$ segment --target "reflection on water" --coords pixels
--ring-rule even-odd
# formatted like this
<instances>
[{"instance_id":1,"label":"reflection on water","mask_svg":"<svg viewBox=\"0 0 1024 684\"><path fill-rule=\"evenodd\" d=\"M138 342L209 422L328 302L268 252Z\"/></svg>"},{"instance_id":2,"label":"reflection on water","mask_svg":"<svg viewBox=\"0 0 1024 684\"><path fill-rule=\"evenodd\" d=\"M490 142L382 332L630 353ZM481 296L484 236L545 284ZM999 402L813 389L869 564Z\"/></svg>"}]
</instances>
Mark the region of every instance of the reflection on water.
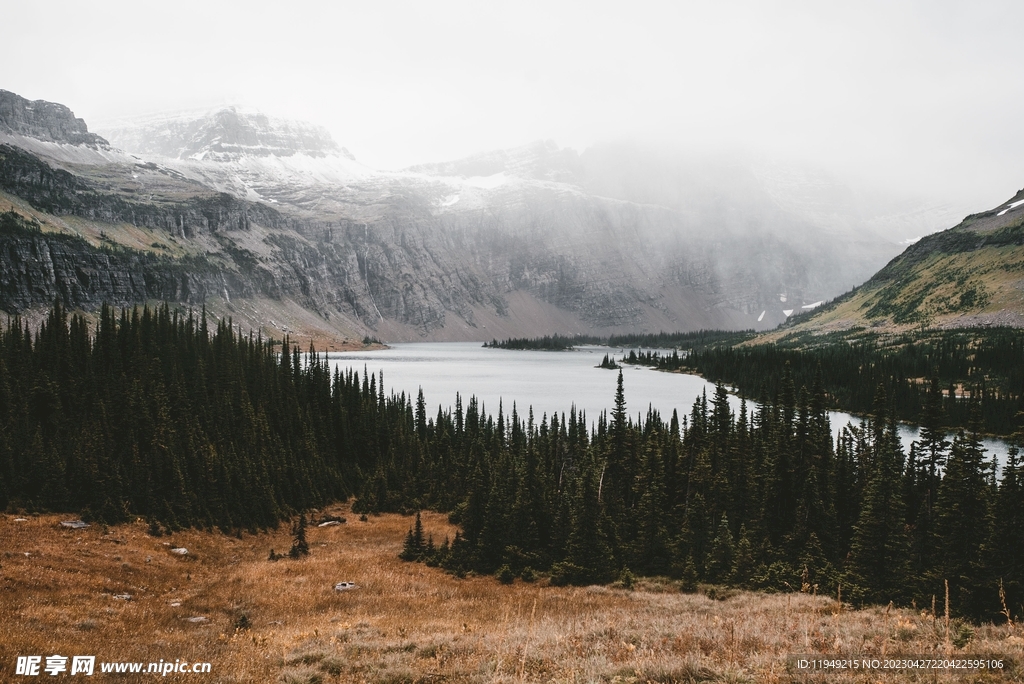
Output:
<instances>
[{"instance_id":1,"label":"reflection on water","mask_svg":"<svg viewBox=\"0 0 1024 684\"><path fill-rule=\"evenodd\" d=\"M505 413L511 413L513 403L523 417L532 406L538 424L543 414L568 413L571 407L584 412L592 424L601 412L612 410L617 372L596 368L609 349L605 347L582 347L570 352L541 352L481 348L480 343L411 343L394 345L391 349L363 352L330 354L331 364L364 372L384 373L385 392L407 393L413 400L421 387L431 414L440 406L446 409L454 406L457 392L461 394L464 404L474 395L490 413L497 414L500 401ZM694 401L703 391L712 396L715 387L698 376L661 372L638 366L625 366L624 387L628 410L635 417L653 407L666 421L676 409L681 417L689 414ZM843 412L830 412L834 434L849 422L859 423L860 419ZM1004 441L987 439L984 443L989 455L1005 456L1007 447ZM906 451L917 436L917 427L902 426L900 433ZM740 399L731 396L732 409L739 410Z\"/></svg>"}]
</instances>

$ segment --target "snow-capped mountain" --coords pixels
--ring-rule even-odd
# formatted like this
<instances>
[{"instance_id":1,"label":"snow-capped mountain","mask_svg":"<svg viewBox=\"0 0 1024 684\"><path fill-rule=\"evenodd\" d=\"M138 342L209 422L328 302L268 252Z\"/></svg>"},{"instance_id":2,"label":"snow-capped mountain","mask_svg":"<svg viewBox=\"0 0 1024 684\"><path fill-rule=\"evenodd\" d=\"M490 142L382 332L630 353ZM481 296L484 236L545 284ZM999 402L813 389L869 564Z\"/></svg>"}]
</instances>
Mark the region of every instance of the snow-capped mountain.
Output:
<instances>
[{"instance_id":1,"label":"snow-capped mountain","mask_svg":"<svg viewBox=\"0 0 1024 684\"><path fill-rule=\"evenodd\" d=\"M318 158L333 155L340 155L354 161L350 153L335 142L328 131L322 127L307 123L269 117L257 111L246 111L237 107L227 107L218 110L149 117L115 124L103 131L113 145L143 156L184 160L189 159L228 162L247 157L286 157L299 154Z\"/></svg>"},{"instance_id":2,"label":"snow-capped mountain","mask_svg":"<svg viewBox=\"0 0 1024 684\"><path fill-rule=\"evenodd\" d=\"M326 129L309 123L269 117L262 113L233 106L210 111L150 117L113 124L103 130L105 136L117 147L143 158L155 160L172 167L187 176L215 188L256 201L278 202L277 193L291 198L299 188L324 185L341 185L374 175L372 170L357 162L349 151L337 144Z\"/></svg>"},{"instance_id":3,"label":"snow-capped mountain","mask_svg":"<svg viewBox=\"0 0 1024 684\"><path fill-rule=\"evenodd\" d=\"M581 154L546 141L393 172L377 171L359 163L321 127L228 107L211 112L150 118L101 128L110 143L61 141L0 130L0 178L2 189L44 211L71 214L102 222L94 233L137 249L171 243L172 252L212 259L207 277L172 296L191 301L201 295L211 308L221 299L237 316L248 305L250 323L268 326L266 311L306 326L373 332L390 339L471 339L565 332L772 327L797 308L835 296L864 279L901 248L893 242L859 233L848 211L836 221L785 206L747 166L692 158L682 153L625 145L589 149Z\"/></svg>"}]
</instances>

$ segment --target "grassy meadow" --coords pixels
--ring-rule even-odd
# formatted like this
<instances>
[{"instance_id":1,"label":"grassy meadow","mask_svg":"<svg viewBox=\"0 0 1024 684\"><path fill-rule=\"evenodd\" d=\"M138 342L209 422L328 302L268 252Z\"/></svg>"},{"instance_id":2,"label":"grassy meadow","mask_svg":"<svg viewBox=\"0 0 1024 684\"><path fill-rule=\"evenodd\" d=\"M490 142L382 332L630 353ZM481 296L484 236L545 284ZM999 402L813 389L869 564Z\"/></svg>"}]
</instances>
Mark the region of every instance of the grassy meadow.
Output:
<instances>
[{"instance_id":1,"label":"grassy meadow","mask_svg":"<svg viewBox=\"0 0 1024 684\"><path fill-rule=\"evenodd\" d=\"M100 674L100 661L184 661L212 663L211 674L168 674L166 681L315 683L354 682L760 682L819 681L912 682L1021 681L1024 629L1012 625L968 627L953 619L948 640L945 620L926 611L875 607L856 611L832 598L799 592L769 595L712 588L685 595L669 580L640 580L632 590L616 586L552 587L545 580L504 586L492 577L457 578L421 564L401 562L397 556L413 518L396 515L372 516L364 522L341 506L323 512L347 517L346 525L309 529L309 557L268 562L269 550L286 553L291 543L290 529L238 537L192 530L161 537L149 536L145 523L74 530L60 528L60 516L2 516L0 526L0 682L78 680L80 676L15 677L18 655L96 655L96 681L154 681L154 674ZM1002 672L864 672L815 678L791 670L788 658L791 654L850 655L881 658L898 654L967 657L992 654L1008 660ZM443 515L423 514L424 528L438 541L455 532ZM333 587L339 581L356 582L358 589L337 593ZM179 546L189 550L183 557L170 552Z\"/></svg>"}]
</instances>

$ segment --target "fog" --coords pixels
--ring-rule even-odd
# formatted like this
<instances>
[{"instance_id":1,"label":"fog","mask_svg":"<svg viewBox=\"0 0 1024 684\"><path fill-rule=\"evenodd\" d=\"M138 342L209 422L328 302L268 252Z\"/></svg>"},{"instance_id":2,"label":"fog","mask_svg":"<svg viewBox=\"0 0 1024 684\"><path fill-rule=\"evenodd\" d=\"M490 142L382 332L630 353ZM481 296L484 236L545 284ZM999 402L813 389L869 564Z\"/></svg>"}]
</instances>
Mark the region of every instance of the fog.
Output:
<instances>
[{"instance_id":1,"label":"fog","mask_svg":"<svg viewBox=\"0 0 1024 684\"><path fill-rule=\"evenodd\" d=\"M29 98L66 103L94 129L137 115L239 104L277 116L307 120L324 126L361 161L376 168L399 168L547 138L581 151L596 143L627 139L682 149L760 155L825 169L844 178L902 194L919 193L985 209L1005 200L1024 184L1024 139L1019 126L1024 110L1019 40L1024 4L1012 2L821 2L486 3L474 2L228 3L186 0L170 3L8 3L0 86Z\"/></svg>"}]
</instances>

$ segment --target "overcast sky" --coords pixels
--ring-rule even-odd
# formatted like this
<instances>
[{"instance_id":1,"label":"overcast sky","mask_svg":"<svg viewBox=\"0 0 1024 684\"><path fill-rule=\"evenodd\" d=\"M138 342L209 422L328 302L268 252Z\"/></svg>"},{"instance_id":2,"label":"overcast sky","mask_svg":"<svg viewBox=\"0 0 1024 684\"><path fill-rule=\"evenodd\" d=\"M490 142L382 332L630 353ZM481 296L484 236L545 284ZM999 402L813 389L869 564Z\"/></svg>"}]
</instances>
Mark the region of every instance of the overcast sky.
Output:
<instances>
[{"instance_id":1,"label":"overcast sky","mask_svg":"<svg viewBox=\"0 0 1024 684\"><path fill-rule=\"evenodd\" d=\"M628 137L688 146L756 150L804 160L841 172L857 172L904 189L928 187L977 199L982 209L1004 200L1024 184L1024 55L1020 46L1024 2L655 2L298 2L48 2L7 2L0 86L29 98L64 102L92 126L141 114L238 104L323 125L362 162L380 168L394 168L549 138L581 151L594 142Z\"/></svg>"}]
</instances>

